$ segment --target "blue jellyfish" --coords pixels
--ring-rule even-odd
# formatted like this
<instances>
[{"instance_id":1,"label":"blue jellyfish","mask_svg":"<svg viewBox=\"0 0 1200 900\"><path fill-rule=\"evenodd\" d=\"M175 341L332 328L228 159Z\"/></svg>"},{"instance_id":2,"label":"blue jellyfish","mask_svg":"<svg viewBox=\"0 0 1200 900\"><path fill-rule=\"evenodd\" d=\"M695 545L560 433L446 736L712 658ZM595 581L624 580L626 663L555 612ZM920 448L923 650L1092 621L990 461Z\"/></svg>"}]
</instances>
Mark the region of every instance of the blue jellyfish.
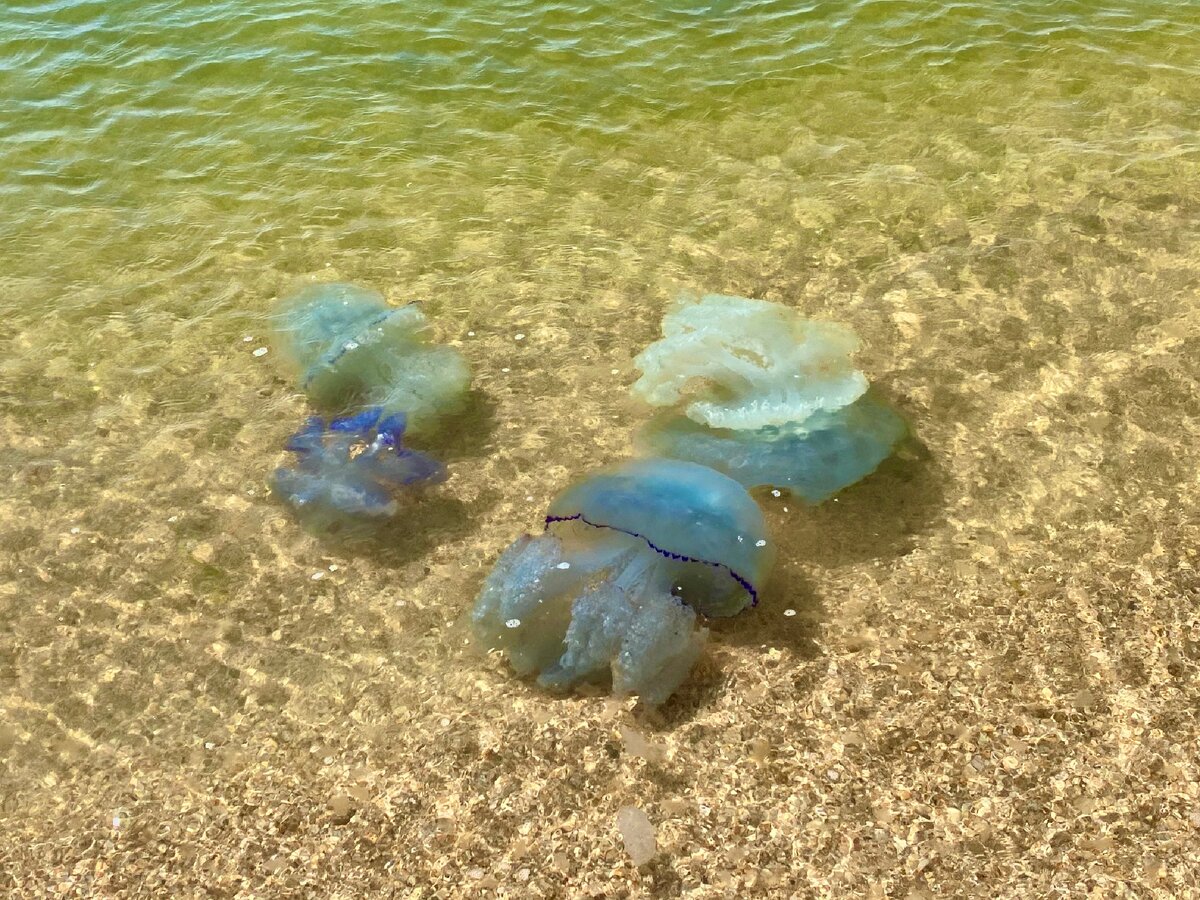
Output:
<instances>
[{"instance_id":1,"label":"blue jellyfish","mask_svg":"<svg viewBox=\"0 0 1200 900\"><path fill-rule=\"evenodd\" d=\"M803 319L796 311L778 304L746 298L708 295L695 302L681 304L664 317L663 338L646 348L634 361L643 374L632 388L635 394L654 406L683 406L683 412L657 417L640 431L636 442L644 453L694 461L717 469L747 487L770 486L787 489L810 502L819 502L874 471L907 432L907 424L892 407L869 392L867 379L851 360L860 343L854 333L839 325Z\"/></svg>"},{"instance_id":2,"label":"blue jellyfish","mask_svg":"<svg viewBox=\"0 0 1200 900\"><path fill-rule=\"evenodd\" d=\"M304 518L319 525L340 521L390 517L397 511L395 493L399 488L439 482L446 477L442 464L419 452L405 448L402 441L406 425L403 414L383 415L381 408L373 407L351 416L326 421L314 416L284 446L296 456L296 466L280 468L275 472L272 485L275 492Z\"/></svg>"},{"instance_id":3,"label":"blue jellyfish","mask_svg":"<svg viewBox=\"0 0 1200 900\"><path fill-rule=\"evenodd\" d=\"M658 416L641 429L636 442L645 452L693 461L723 471L747 487L771 486L789 491L811 503L819 503L874 471L907 432L907 425L891 406L870 394L834 412L817 411L802 423L791 422L752 430L712 429L679 415Z\"/></svg>"},{"instance_id":4,"label":"blue jellyfish","mask_svg":"<svg viewBox=\"0 0 1200 900\"><path fill-rule=\"evenodd\" d=\"M543 535L523 535L502 554L478 595L471 617L474 634L486 647L503 651L518 675L537 673L538 684L560 690L610 678L614 694L636 693L648 704L661 704L679 687L700 653L707 636L697 616L731 616L753 604L775 558L760 509L740 484L710 468L685 461L655 459L630 462L588 477L567 489L550 506Z\"/></svg>"},{"instance_id":5,"label":"blue jellyfish","mask_svg":"<svg viewBox=\"0 0 1200 900\"><path fill-rule=\"evenodd\" d=\"M349 283L313 284L284 302L273 318L278 353L312 403L328 412L360 411L329 422L315 418L289 440L286 448L297 455L295 467L278 469L272 481L276 492L286 503L316 523L350 519L365 521L390 517L396 512L395 494L400 489L444 479L444 469L431 458L402 446L404 431L429 433L446 416L462 408L470 383L467 363L456 349L430 343L427 321L417 304L391 308L379 293Z\"/></svg>"},{"instance_id":6,"label":"blue jellyfish","mask_svg":"<svg viewBox=\"0 0 1200 900\"><path fill-rule=\"evenodd\" d=\"M285 301L274 317L275 343L280 357L292 372L302 390L317 407L330 411L342 411L362 407L379 407L386 414L405 413L410 432L426 432L435 427L439 419L463 407L470 382L468 366L458 350L430 343L427 319L417 304L391 308L380 293L351 284L332 283L311 285Z\"/></svg>"}]
</instances>

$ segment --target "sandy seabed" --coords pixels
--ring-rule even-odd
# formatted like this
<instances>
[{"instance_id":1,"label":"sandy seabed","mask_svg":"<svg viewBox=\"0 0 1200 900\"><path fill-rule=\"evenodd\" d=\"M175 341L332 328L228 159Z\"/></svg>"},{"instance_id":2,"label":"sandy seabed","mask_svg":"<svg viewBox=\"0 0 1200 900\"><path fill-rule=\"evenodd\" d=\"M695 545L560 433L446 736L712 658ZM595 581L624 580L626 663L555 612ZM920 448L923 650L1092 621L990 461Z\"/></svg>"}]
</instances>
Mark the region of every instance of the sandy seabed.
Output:
<instances>
[{"instance_id":1,"label":"sandy seabed","mask_svg":"<svg viewBox=\"0 0 1200 900\"><path fill-rule=\"evenodd\" d=\"M4 828L0 888L13 896L634 897L887 897L1200 896L1200 623L1198 438L1200 434L1200 202L1194 165L1089 180L1061 160L1008 159L985 218L913 172L868 172L850 189L870 202L848 209L780 181L780 165L809 151L802 138L790 152L726 166L740 215L709 235L656 230L653 201L634 241L589 192L541 227L564 235L541 255L510 260L511 228L380 254L317 239L280 256L226 254L160 283L123 263L101 273L105 296L163 290L159 305L80 322L69 311L5 324L4 491L0 496L0 776ZM579 473L626 456L641 411L628 398L632 355L656 336L661 312L680 287L764 297L852 325L866 340L863 367L912 420L916 438L871 478L816 509L763 494L782 560L758 610L717 625L704 660L684 689L657 712L598 693L561 698L541 692L467 646L462 618L495 556ZM345 546L304 533L266 493L265 480L305 405L263 354L266 309L299 278L357 279L400 299L425 296L442 338L462 349L477 372L473 407L439 448L453 475L370 541ZM624 806L643 809L655 830L655 858L635 868L615 826ZM490 195L490 216L538 215L538 197L518 187ZM30 305L45 301L45 286L32 275L6 279L8 295ZM451 261L426 277L428 256Z\"/></svg>"}]
</instances>

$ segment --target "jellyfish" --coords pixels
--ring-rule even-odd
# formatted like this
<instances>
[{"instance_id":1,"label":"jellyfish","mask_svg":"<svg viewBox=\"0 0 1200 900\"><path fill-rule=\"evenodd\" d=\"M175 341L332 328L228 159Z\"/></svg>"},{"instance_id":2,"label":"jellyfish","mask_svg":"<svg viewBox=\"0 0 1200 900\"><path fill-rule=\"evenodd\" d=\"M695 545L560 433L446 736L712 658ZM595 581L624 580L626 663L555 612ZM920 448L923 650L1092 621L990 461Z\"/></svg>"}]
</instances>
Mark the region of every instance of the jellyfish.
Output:
<instances>
[{"instance_id":1,"label":"jellyfish","mask_svg":"<svg viewBox=\"0 0 1200 900\"><path fill-rule=\"evenodd\" d=\"M281 467L274 473L273 490L305 519L319 525L328 525L336 521L388 518L396 513L395 493L399 488L441 482L445 477L444 467L429 456L402 446L406 423L403 414L384 415L380 407L372 407L352 416L336 418L328 422L320 417L310 417L302 429L290 437L284 447L298 458L294 467Z\"/></svg>"},{"instance_id":2,"label":"jellyfish","mask_svg":"<svg viewBox=\"0 0 1200 900\"><path fill-rule=\"evenodd\" d=\"M754 604L775 557L760 509L741 485L711 468L680 460L649 459L632 461L592 475L571 486L551 504L540 536L523 535L505 550L482 586L471 615L472 630L483 646L504 652L517 675L536 674L540 686L565 691L584 683L610 680L615 695L636 694L650 706L664 702L683 682L703 648L708 633L699 618L731 616Z\"/></svg>"},{"instance_id":3,"label":"jellyfish","mask_svg":"<svg viewBox=\"0 0 1200 900\"><path fill-rule=\"evenodd\" d=\"M391 308L378 293L352 284L332 283L309 286L285 302L275 316L275 342L279 356L313 404L324 411L348 414L328 422L317 416L290 438L285 448L296 454L294 466L280 468L273 477L274 492L306 520L321 525L351 520L376 521L393 516L399 508L394 498L403 490L445 479L445 469L430 457L402 446L405 432L432 433L446 416L462 408L469 385L469 370L458 350L430 343L427 319L416 304Z\"/></svg>"},{"instance_id":4,"label":"jellyfish","mask_svg":"<svg viewBox=\"0 0 1200 900\"><path fill-rule=\"evenodd\" d=\"M385 414L404 413L410 433L432 431L440 420L463 407L471 378L465 359L456 349L431 343L427 319L417 303L392 308L379 293L353 284L331 283L308 286L284 302L274 317L277 352L312 403L323 410L341 412L360 407L379 407Z\"/></svg>"},{"instance_id":5,"label":"jellyfish","mask_svg":"<svg viewBox=\"0 0 1200 900\"><path fill-rule=\"evenodd\" d=\"M803 319L795 310L772 302L711 294L695 302L681 304L664 318L662 338L645 349L634 361L642 374L632 392L653 406L683 408L657 416L639 431L637 443L642 452L700 463L717 469L746 487L769 486L786 489L812 503L819 502L872 473L907 432L905 420L873 391L851 358L860 345L856 334L840 325Z\"/></svg>"}]
</instances>

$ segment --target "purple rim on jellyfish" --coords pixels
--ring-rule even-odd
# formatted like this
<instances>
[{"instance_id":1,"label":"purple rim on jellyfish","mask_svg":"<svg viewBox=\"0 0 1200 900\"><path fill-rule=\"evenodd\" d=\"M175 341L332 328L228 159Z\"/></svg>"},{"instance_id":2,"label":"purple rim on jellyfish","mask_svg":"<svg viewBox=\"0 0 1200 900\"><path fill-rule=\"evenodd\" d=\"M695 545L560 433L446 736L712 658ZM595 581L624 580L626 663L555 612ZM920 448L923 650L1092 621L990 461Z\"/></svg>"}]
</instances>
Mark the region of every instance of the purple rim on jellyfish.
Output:
<instances>
[{"instance_id":1,"label":"purple rim on jellyfish","mask_svg":"<svg viewBox=\"0 0 1200 900\"><path fill-rule=\"evenodd\" d=\"M758 591L750 581L725 564L674 552L661 547L642 534L612 525L591 521L582 513L568 516L560 516L546 515L545 524L547 528L553 524L561 522L578 521L591 527L608 529L622 533L642 541L651 549L665 558L676 561L701 564L724 571L748 593L751 599L750 608L755 608L759 601Z\"/></svg>"}]
</instances>

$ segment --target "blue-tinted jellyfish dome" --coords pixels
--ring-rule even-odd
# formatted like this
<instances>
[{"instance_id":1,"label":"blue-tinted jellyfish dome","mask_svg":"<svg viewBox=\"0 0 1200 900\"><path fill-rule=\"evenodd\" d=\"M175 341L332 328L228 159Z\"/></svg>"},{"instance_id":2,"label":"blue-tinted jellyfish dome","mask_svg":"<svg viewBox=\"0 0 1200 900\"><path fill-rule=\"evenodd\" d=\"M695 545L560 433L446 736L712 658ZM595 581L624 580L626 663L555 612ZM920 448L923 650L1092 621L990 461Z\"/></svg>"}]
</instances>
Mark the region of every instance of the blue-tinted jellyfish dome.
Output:
<instances>
[{"instance_id":1,"label":"blue-tinted jellyfish dome","mask_svg":"<svg viewBox=\"0 0 1200 900\"><path fill-rule=\"evenodd\" d=\"M391 517L397 511L396 492L401 488L438 482L446 477L441 464L422 453L405 448L402 443L406 423L402 414L386 415L376 406L355 415L326 421L318 417L310 418L304 427L290 438L285 447L295 455L295 466L277 469L273 479L273 490L304 518L319 524L341 521Z\"/></svg>"},{"instance_id":2,"label":"blue-tinted jellyfish dome","mask_svg":"<svg viewBox=\"0 0 1200 900\"><path fill-rule=\"evenodd\" d=\"M907 424L891 406L869 394L846 407L832 412L818 412L802 423L787 423L755 430L710 429L678 414L656 417L639 432L636 445L645 452L694 461L724 471L747 487L770 486L787 490L811 503L819 503L873 472L907 432Z\"/></svg>"},{"instance_id":3,"label":"blue-tinted jellyfish dome","mask_svg":"<svg viewBox=\"0 0 1200 900\"><path fill-rule=\"evenodd\" d=\"M348 283L312 284L284 301L273 318L277 351L312 403L329 411L376 405L388 413L405 413L410 431L426 431L440 418L462 407L471 380L466 362L456 349L431 343L427 319L417 304L391 308L380 293Z\"/></svg>"},{"instance_id":4,"label":"blue-tinted jellyfish dome","mask_svg":"<svg viewBox=\"0 0 1200 900\"><path fill-rule=\"evenodd\" d=\"M569 488L551 504L543 535L519 537L502 555L482 587L471 616L476 637L489 648L503 650L518 675L537 673L539 685L561 690L611 677L614 694L636 693L648 704L662 703L682 684L708 637L697 616L731 616L754 603L775 559L760 510L741 485L709 468L685 461L656 459L631 462L591 476Z\"/></svg>"},{"instance_id":5,"label":"blue-tinted jellyfish dome","mask_svg":"<svg viewBox=\"0 0 1200 900\"><path fill-rule=\"evenodd\" d=\"M643 452L693 461L716 468L747 487L770 486L787 489L811 502L818 502L873 472L907 431L906 423L892 407L869 393L866 376L854 366L852 356L860 344L856 336L843 326L804 319L793 309L765 301L709 294L696 302L680 304L664 318L663 338L646 348L634 361L643 374L633 387L634 394L655 406L682 406L682 412L660 416L639 432L638 445Z\"/></svg>"}]
</instances>

